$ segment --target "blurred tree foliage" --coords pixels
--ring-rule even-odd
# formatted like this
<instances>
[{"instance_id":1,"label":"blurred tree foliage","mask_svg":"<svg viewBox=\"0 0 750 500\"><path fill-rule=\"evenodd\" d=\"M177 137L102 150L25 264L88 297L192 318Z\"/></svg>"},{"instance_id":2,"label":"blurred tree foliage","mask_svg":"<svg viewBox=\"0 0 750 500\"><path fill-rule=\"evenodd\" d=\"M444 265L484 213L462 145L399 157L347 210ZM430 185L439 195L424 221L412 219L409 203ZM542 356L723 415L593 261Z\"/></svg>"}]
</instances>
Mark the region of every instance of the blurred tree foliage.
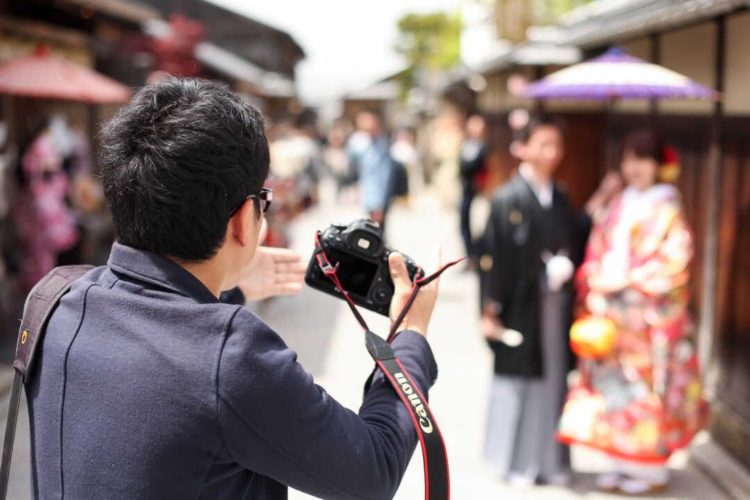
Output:
<instances>
[{"instance_id":1,"label":"blurred tree foliage","mask_svg":"<svg viewBox=\"0 0 750 500\"><path fill-rule=\"evenodd\" d=\"M520 43L525 40L527 29L533 25L547 25L556 23L561 16L573 9L591 2L593 0L491 0L494 5L496 26L498 35L514 43ZM474 0L485 4L486 0Z\"/></svg>"},{"instance_id":2,"label":"blurred tree foliage","mask_svg":"<svg viewBox=\"0 0 750 500\"><path fill-rule=\"evenodd\" d=\"M462 23L459 15L442 12L421 14L412 13L402 16L398 22L398 30L399 34L396 46L396 51L404 56L408 65L407 69L398 75L402 91L402 97L405 97L409 90L414 87L417 74L421 71L429 71L446 70L458 63L460 59L460 42Z\"/></svg>"},{"instance_id":3,"label":"blurred tree foliage","mask_svg":"<svg viewBox=\"0 0 750 500\"><path fill-rule=\"evenodd\" d=\"M535 0L533 3L535 21L540 24L550 24L556 22L561 16L577 7L590 3L593 0Z\"/></svg>"}]
</instances>

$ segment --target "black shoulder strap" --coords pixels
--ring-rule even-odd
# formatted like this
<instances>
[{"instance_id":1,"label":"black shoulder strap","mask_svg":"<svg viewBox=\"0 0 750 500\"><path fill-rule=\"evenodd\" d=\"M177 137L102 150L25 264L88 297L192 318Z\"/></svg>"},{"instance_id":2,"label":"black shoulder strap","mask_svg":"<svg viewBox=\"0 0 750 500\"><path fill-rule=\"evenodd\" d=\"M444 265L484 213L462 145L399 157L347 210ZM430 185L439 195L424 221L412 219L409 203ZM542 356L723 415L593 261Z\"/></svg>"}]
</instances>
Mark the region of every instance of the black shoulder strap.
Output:
<instances>
[{"instance_id":1,"label":"black shoulder strap","mask_svg":"<svg viewBox=\"0 0 750 500\"><path fill-rule=\"evenodd\" d=\"M36 284L27 297L25 305L18 338L15 359L13 365L15 371L11 394L2 452L2 462L0 466L0 499L6 499L12 453L14 444L21 392L23 383L28 383L31 370L42 337L48 320L63 295L68 292L73 282L94 266L80 265L78 266L67 266L55 268Z\"/></svg>"},{"instance_id":2,"label":"black shoulder strap","mask_svg":"<svg viewBox=\"0 0 750 500\"><path fill-rule=\"evenodd\" d=\"M81 265L77 266L64 266L55 268L37 283L28 295L25 305L18 338L15 359L13 364L14 368L22 377L24 383L28 383L29 374L48 319L63 295L68 291L75 280L90 270L94 266Z\"/></svg>"}]
</instances>

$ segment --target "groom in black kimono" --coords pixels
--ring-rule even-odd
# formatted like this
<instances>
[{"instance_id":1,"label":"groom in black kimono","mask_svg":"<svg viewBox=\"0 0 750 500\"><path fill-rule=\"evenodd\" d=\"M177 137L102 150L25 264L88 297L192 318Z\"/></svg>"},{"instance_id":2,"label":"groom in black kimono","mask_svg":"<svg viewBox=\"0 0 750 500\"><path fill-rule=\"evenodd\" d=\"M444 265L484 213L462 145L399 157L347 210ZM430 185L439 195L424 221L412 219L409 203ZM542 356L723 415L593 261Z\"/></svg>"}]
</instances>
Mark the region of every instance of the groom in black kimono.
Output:
<instances>
[{"instance_id":1,"label":"groom in black kimono","mask_svg":"<svg viewBox=\"0 0 750 500\"><path fill-rule=\"evenodd\" d=\"M576 265L580 263L590 223L589 215L576 213L562 185L554 182L553 175L563 159L564 145L561 125L547 118L530 121L517 152L522 161L517 174L496 192L487 225L480 262L482 273L482 307L481 328L494 354L495 361L485 451L488 458L512 485L524 486L539 481L557 484L567 484L570 470L568 450L556 441L556 431L566 389L566 378L572 359L568 345L568 332L571 324L574 293L572 279ZM586 207L593 213L605 195L599 190Z\"/></svg>"}]
</instances>

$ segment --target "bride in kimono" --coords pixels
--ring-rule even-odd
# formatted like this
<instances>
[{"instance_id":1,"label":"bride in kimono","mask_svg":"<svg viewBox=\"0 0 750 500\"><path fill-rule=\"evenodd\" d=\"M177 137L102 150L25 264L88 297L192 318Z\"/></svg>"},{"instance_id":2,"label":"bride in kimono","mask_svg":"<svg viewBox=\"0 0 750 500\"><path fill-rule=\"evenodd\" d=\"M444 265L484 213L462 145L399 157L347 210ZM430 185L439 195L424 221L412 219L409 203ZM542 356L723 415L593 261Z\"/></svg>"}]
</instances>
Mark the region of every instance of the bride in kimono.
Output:
<instances>
[{"instance_id":1,"label":"bride in kimono","mask_svg":"<svg viewBox=\"0 0 750 500\"><path fill-rule=\"evenodd\" d=\"M613 462L612 471L597 477L597 485L602 489L629 494L644 494L664 489L669 481L666 463L672 452L687 445L703 424L706 410L702 396L696 356L688 337L692 326L688 311L689 266L693 252L692 236L685 219L678 190L671 183L680 173L673 153L650 131L637 131L628 136L624 143L621 172L627 187L595 219L584 262L576 277L584 317L608 318L614 328L610 351L595 358L582 357L579 362L580 378L570 389L561 419L559 437L563 442L589 445L609 454Z\"/></svg>"}]
</instances>

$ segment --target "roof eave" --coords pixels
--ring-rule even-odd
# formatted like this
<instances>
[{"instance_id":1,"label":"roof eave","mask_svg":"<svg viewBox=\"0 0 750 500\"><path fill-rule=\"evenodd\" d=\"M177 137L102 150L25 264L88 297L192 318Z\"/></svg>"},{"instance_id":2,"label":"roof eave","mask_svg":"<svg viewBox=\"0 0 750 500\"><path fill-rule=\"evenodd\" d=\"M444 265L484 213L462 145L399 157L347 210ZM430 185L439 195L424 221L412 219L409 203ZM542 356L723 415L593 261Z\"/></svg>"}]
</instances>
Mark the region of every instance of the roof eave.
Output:
<instances>
[{"instance_id":1,"label":"roof eave","mask_svg":"<svg viewBox=\"0 0 750 500\"><path fill-rule=\"evenodd\" d=\"M596 47L613 41L636 37L650 33L668 30L718 16L748 6L747 0L686 0L678 2L667 0L607 0L593 3L576 9L561 19L559 25L562 32L561 42L583 48Z\"/></svg>"}]
</instances>

